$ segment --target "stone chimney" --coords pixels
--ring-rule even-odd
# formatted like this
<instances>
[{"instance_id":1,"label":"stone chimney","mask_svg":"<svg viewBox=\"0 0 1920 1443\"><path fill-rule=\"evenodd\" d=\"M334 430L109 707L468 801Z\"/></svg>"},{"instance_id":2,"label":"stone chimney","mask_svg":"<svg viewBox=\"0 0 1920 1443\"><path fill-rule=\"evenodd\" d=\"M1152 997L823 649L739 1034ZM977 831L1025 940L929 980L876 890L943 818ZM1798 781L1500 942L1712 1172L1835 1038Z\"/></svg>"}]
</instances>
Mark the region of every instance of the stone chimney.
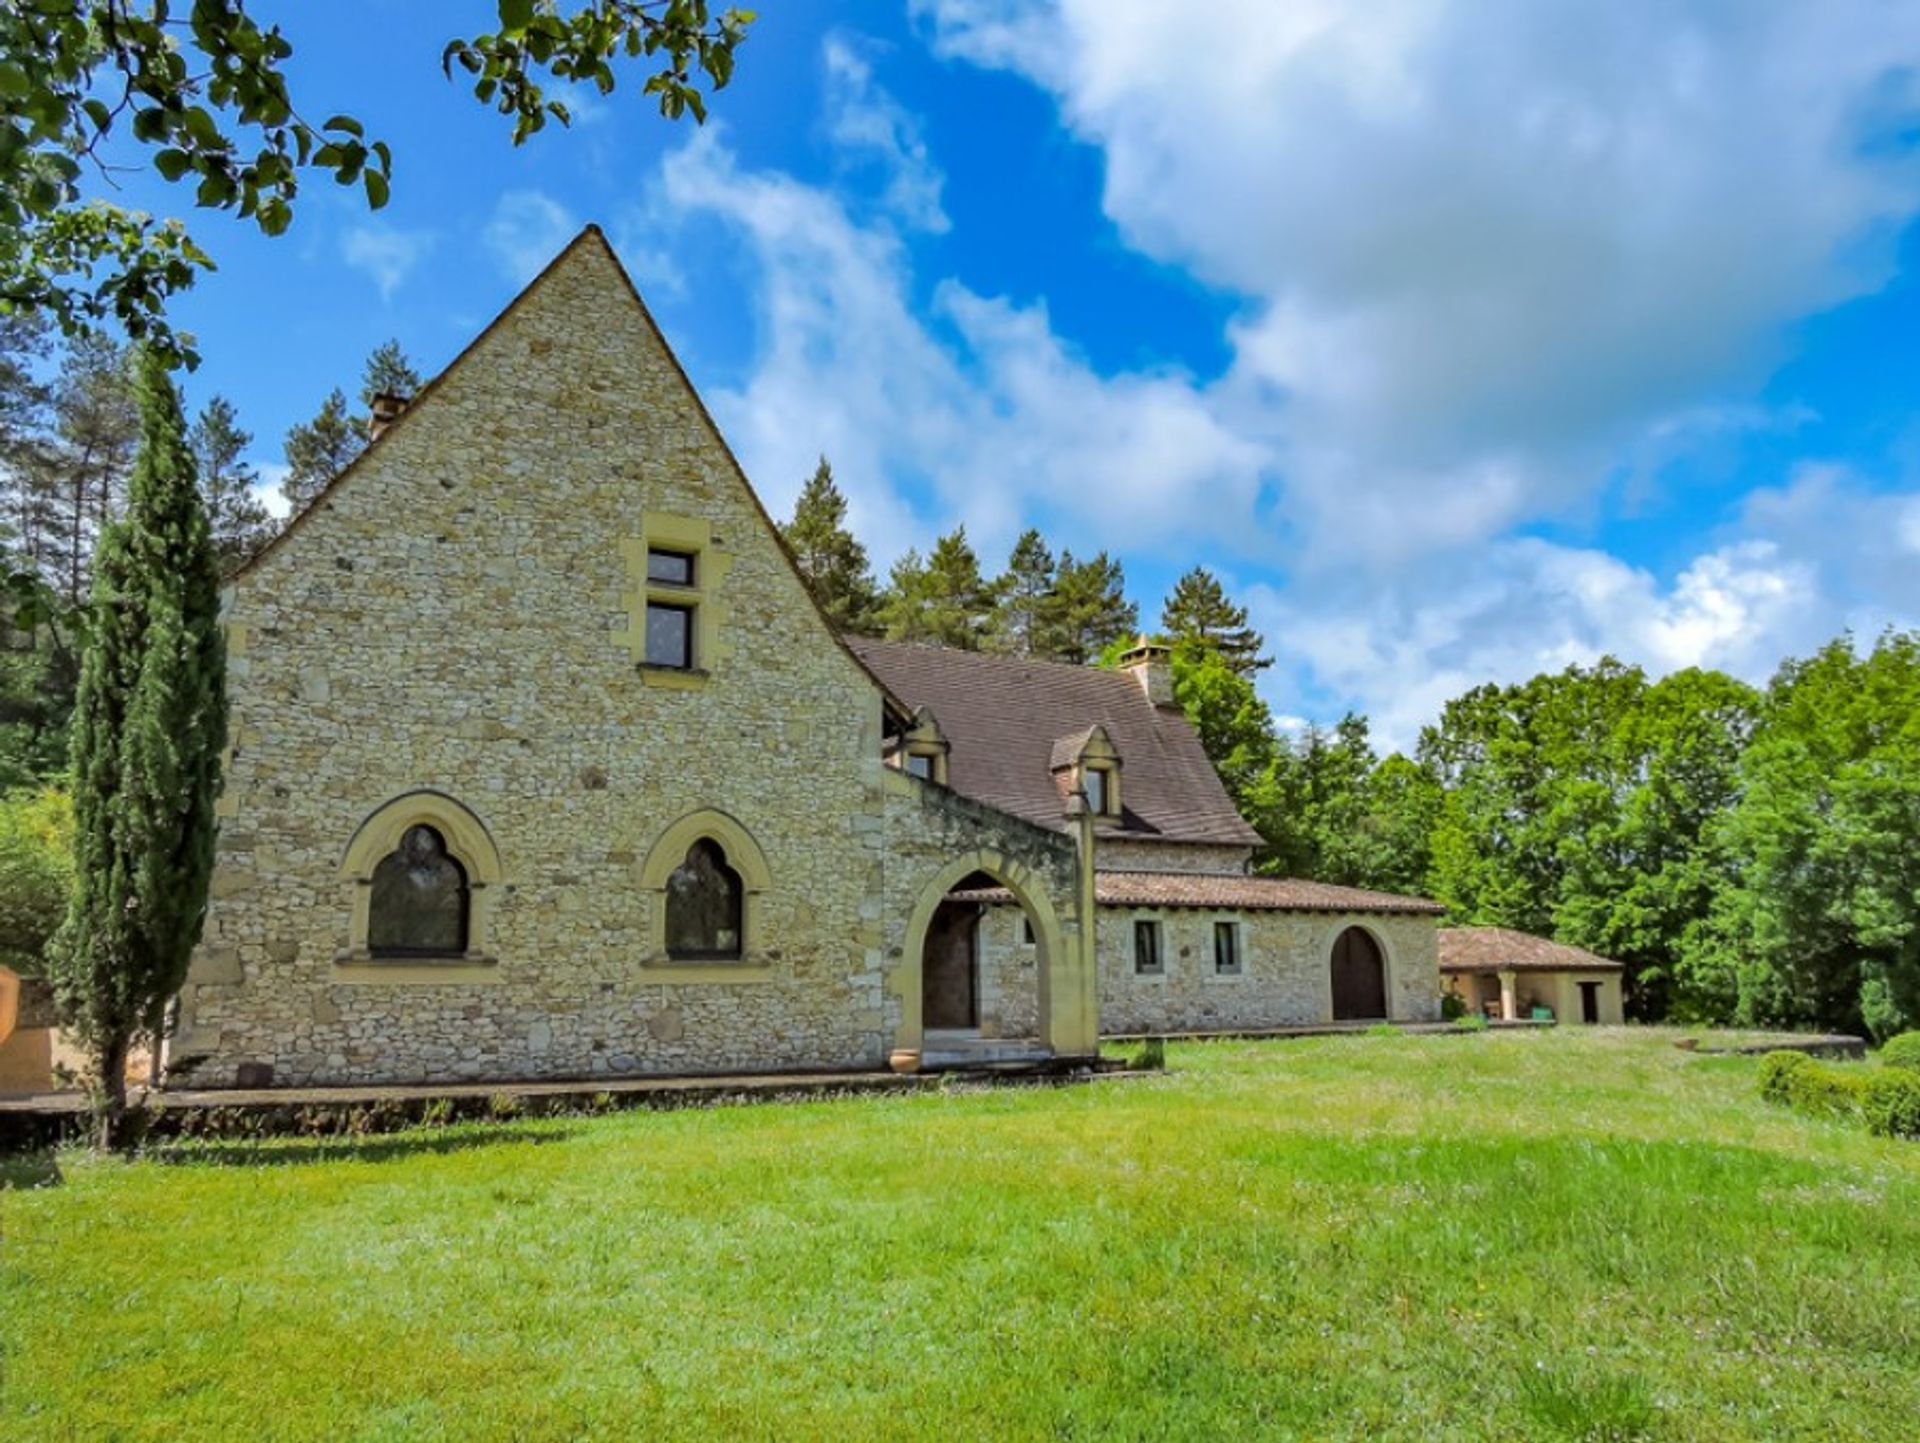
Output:
<instances>
[{"instance_id":1,"label":"stone chimney","mask_svg":"<svg viewBox=\"0 0 1920 1443\"><path fill-rule=\"evenodd\" d=\"M1170 707L1176 706L1170 660L1171 648L1142 634L1135 645L1119 658L1120 668L1134 678L1151 704L1157 707Z\"/></svg>"},{"instance_id":2,"label":"stone chimney","mask_svg":"<svg viewBox=\"0 0 1920 1443\"><path fill-rule=\"evenodd\" d=\"M390 392L380 392L371 399L370 439L376 439L388 429L408 407L411 398Z\"/></svg>"}]
</instances>

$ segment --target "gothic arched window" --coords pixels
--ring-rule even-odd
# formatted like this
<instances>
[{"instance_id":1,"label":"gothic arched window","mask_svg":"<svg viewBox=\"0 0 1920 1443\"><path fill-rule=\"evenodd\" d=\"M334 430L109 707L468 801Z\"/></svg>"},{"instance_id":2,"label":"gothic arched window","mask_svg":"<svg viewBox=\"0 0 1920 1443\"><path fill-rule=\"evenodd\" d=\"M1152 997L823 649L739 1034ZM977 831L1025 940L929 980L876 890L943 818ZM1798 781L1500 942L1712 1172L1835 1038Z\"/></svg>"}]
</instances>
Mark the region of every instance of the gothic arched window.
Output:
<instances>
[{"instance_id":1,"label":"gothic arched window","mask_svg":"<svg viewBox=\"0 0 1920 1443\"><path fill-rule=\"evenodd\" d=\"M693 843L681 865L668 876L666 888L666 944L670 958L728 960L741 958L744 908L744 888L739 874L729 865L724 851L716 841L704 838Z\"/></svg>"},{"instance_id":2,"label":"gothic arched window","mask_svg":"<svg viewBox=\"0 0 1920 1443\"><path fill-rule=\"evenodd\" d=\"M407 828L397 847L374 868L368 922L368 951L375 957L459 956L467 951L469 923L469 888L466 870L448 852L444 837L434 827L418 824Z\"/></svg>"}]
</instances>

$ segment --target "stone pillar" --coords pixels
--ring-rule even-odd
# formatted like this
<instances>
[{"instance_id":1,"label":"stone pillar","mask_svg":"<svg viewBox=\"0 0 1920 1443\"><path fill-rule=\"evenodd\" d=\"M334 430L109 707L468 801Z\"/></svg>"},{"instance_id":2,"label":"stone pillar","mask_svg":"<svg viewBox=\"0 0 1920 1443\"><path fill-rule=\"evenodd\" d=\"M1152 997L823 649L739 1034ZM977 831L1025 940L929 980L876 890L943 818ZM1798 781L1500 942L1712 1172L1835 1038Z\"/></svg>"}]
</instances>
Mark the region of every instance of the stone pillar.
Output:
<instances>
[{"instance_id":1,"label":"stone pillar","mask_svg":"<svg viewBox=\"0 0 1920 1443\"><path fill-rule=\"evenodd\" d=\"M1095 894L1095 820L1080 792L1069 797L1069 815L1074 821L1077 865L1075 881L1077 924L1072 936L1064 939L1063 954L1054 967L1048 1002L1048 1045L1057 1056L1091 1056L1098 1052L1099 1032L1097 952L1097 920Z\"/></svg>"},{"instance_id":2,"label":"stone pillar","mask_svg":"<svg viewBox=\"0 0 1920 1443\"><path fill-rule=\"evenodd\" d=\"M1516 974L1512 969L1508 969L1498 972L1501 992L1501 1015L1504 1020L1512 1021L1517 1020L1518 1008L1516 989Z\"/></svg>"}]
</instances>

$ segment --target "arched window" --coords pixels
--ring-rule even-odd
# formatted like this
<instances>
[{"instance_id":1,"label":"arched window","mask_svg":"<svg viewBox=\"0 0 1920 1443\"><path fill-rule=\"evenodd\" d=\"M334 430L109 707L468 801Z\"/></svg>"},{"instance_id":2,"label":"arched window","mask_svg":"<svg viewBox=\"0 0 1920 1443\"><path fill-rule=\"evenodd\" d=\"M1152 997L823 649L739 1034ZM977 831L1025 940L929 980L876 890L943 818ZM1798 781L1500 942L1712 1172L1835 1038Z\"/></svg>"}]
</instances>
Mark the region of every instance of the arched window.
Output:
<instances>
[{"instance_id":1,"label":"arched window","mask_svg":"<svg viewBox=\"0 0 1920 1443\"><path fill-rule=\"evenodd\" d=\"M677 959L731 960L742 957L745 888L739 875L729 864L722 846L708 837L693 842L680 866L668 876L666 888L666 941L668 956Z\"/></svg>"},{"instance_id":2,"label":"arched window","mask_svg":"<svg viewBox=\"0 0 1920 1443\"><path fill-rule=\"evenodd\" d=\"M464 955L468 948L470 891L466 870L449 854L444 836L432 826L417 823L404 832L397 847L377 864L373 873L368 918L368 949L373 957L443 957Z\"/></svg>"}]
</instances>

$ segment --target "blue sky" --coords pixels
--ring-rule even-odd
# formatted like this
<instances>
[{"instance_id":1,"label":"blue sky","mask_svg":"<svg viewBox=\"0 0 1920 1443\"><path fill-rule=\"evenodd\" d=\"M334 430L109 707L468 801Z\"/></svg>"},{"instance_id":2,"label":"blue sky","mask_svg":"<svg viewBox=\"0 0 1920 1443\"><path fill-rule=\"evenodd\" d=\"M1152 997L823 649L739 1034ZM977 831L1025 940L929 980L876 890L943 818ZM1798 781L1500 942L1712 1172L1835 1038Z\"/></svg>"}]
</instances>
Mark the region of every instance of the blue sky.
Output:
<instances>
[{"instance_id":1,"label":"blue sky","mask_svg":"<svg viewBox=\"0 0 1920 1443\"><path fill-rule=\"evenodd\" d=\"M1279 659L1264 685L1277 713L1321 719L1365 709L1389 742L1405 742L1449 694L1612 652L1657 670L1715 664L1755 679L1838 631L1920 622L1920 299L1919 6L1864 0L1561 4L1519 0L1223 0L1198 11L1147 0L769 0L706 129L663 123L636 90L583 100L577 124L511 148L504 123L437 70L454 7L365 2L284 9L304 111L356 113L396 150L394 202L376 217L323 179L309 183L292 232L273 241L215 214L188 217L218 265L180 309L207 356L189 394L227 393L273 466L282 434L390 335L434 371L586 220L606 228L772 509L784 513L816 454L829 454L877 560L963 520L991 565L1029 522L1076 551L1115 550L1145 617L1187 565L1209 563L1251 604ZM187 196L133 177L121 199L169 212Z\"/></svg>"}]
</instances>

